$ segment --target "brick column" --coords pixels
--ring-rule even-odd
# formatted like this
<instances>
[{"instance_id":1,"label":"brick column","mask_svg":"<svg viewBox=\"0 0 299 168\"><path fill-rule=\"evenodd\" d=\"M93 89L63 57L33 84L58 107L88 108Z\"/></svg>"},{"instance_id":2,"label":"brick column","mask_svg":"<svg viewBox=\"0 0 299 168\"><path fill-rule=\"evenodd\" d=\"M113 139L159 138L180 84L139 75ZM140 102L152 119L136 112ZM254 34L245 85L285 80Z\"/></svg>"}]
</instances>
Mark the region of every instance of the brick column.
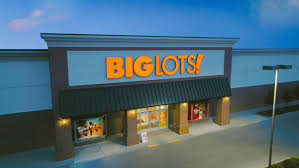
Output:
<instances>
[{"instance_id":1,"label":"brick column","mask_svg":"<svg viewBox=\"0 0 299 168\"><path fill-rule=\"evenodd\" d=\"M72 143L72 131L71 120L69 119L63 119L59 120L59 118L56 123L56 128L55 126L56 134L56 145L55 143L56 151L56 159L57 161L64 160L69 158L74 157L75 153L74 152L74 147Z\"/></svg>"},{"instance_id":2,"label":"brick column","mask_svg":"<svg viewBox=\"0 0 299 168\"><path fill-rule=\"evenodd\" d=\"M217 100L217 105L216 122L217 124L222 126L223 125L229 124L230 122L230 115L229 117L230 111L230 98L228 97L224 97Z\"/></svg>"},{"instance_id":3,"label":"brick column","mask_svg":"<svg viewBox=\"0 0 299 168\"><path fill-rule=\"evenodd\" d=\"M59 48L49 48L49 52L50 58L49 62L50 64L51 89L52 97L52 103L55 126L55 137L56 159L58 161L68 159L75 156L74 146L72 140L72 129L71 124L69 119L61 120L64 122L59 121L60 115L59 91L60 91L68 87L68 80L67 57L67 49L58 47Z\"/></svg>"},{"instance_id":4,"label":"brick column","mask_svg":"<svg viewBox=\"0 0 299 168\"><path fill-rule=\"evenodd\" d=\"M172 104L168 105L169 109L169 116L173 116L171 117L169 117L169 128L173 130L178 134L180 135L183 134L187 134L189 133L188 116L188 103L178 103L176 104Z\"/></svg>"},{"instance_id":5,"label":"brick column","mask_svg":"<svg viewBox=\"0 0 299 168\"><path fill-rule=\"evenodd\" d=\"M139 135L137 133L137 111L135 110L126 110L124 114L124 131L123 136L124 144L128 146L138 144L139 142Z\"/></svg>"}]
</instances>

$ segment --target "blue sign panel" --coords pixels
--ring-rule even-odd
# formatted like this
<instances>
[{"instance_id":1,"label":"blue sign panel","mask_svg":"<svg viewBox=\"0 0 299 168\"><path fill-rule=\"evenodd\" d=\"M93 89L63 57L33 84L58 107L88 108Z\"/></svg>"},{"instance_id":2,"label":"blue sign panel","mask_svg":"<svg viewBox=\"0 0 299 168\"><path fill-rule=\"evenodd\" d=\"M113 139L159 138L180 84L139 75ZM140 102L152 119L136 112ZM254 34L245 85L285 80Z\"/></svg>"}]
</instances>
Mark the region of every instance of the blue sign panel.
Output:
<instances>
[{"instance_id":1,"label":"blue sign panel","mask_svg":"<svg viewBox=\"0 0 299 168\"><path fill-rule=\"evenodd\" d=\"M67 51L68 69L69 85L73 86L102 84L139 81L152 80L195 77L202 76L224 75L224 50L140 50L136 51ZM194 68L199 71L192 71L195 73L190 73ZM113 60L118 60L114 62Z\"/></svg>"}]
</instances>

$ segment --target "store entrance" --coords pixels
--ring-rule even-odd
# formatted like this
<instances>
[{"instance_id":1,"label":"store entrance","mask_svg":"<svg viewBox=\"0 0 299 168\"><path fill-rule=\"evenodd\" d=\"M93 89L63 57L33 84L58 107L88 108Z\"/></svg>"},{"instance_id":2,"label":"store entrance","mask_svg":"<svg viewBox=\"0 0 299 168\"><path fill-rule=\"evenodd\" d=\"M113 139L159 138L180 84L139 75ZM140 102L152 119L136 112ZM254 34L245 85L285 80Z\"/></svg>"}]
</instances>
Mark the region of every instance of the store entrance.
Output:
<instances>
[{"instance_id":1,"label":"store entrance","mask_svg":"<svg viewBox=\"0 0 299 168\"><path fill-rule=\"evenodd\" d=\"M168 105L163 105L159 106L155 106L144 108L137 109L137 129L138 133L145 132L147 132L161 129L169 127L168 126Z\"/></svg>"}]
</instances>

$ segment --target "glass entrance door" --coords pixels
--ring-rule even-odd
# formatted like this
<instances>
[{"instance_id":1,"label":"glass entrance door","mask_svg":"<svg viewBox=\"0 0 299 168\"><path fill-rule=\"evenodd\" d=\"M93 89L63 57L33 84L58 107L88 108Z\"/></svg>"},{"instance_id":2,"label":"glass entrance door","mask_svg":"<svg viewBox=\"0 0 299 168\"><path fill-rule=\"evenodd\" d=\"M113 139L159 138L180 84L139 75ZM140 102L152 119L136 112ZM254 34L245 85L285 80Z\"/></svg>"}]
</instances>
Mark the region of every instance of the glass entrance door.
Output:
<instances>
[{"instance_id":1,"label":"glass entrance door","mask_svg":"<svg viewBox=\"0 0 299 168\"><path fill-rule=\"evenodd\" d=\"M137 131L149 129L149 114L145 112L138 114L137 117Z\"/></svg>"},{"instance_id":2,"label":"glass entrance door","mask_svg":"<svg viewBox=\"0 0 299 168\"><path fill-rule=\"evenodd\" d=\"M161 128L169 126L168 125L168 111L162 111L160 112L159 113L159 127Z\"/></svg>"},{"instance_id":3,"label":"glass entrance door","mask_svg":"<svg viewBox=\"0 0 299 168\"><path fill-rule=\"evenodd\" d=\"M164 105L160 106L156 106L145 108L143 108L137 109L137 130L138 132L149 131L160 130L158 129L167 128L168 126L168 107L167 105Z\"/></svg>"},{"instance_id":4,"label":"glass entrance door","mask_svg":"<svg viewBox=\"0 0 299 168\"><path fill-rule=\"evenodd\" d=\"M153 111L149 113L150 119L150 126L151 130L157 130L159 127L159 120L158 115L159 115L158 111Z\"/></svg>"}]
</instances>

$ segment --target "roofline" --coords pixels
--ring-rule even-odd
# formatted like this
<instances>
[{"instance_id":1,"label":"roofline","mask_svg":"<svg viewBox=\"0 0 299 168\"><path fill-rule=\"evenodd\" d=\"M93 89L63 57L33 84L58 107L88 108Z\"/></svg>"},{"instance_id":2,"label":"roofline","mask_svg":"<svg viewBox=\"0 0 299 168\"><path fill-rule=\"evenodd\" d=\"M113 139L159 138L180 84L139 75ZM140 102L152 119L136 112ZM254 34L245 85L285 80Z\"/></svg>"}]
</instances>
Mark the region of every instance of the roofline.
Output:
<instances>
[{"instance_id":1,"label":"roofline","mask_svg":"<svg viewBox=\"0 0 299 168\"><path fill-rule=\"evenodd\" d=\"M238 49L233 49L233 51L265 51L278 50L282 51L287 50L299 50L299 48L236 48Z\"/></svg>"},{"instance_id":2,"label":"roofline","mask_svg":"<svg viewBox=\"0 0 299 168\"><path fill-rule=\"evenodd\" d=\"M232 47L234 43L236 43L240 38L228 38L206 37L202 37L180 36L153 36L131 35L119 35L97 34L71 34L49 33L41 33L40 35L47 43L48 47L136 47L143 47L141 48L148 47Z\"/></svg>"},{"instance_id":3,"label":"roofline","mask_svg":"<svg viewBox=\"0 0 299 168\"><path fill-rule=\"evenodd\" d=\"M0 49L0 57L48 57L48 49Z\"/></svg>"},{"instance_id":4,"label":"roofline","mask_svg":"<svg viewBox=\"0 0 299 168\"><path fill-rule=\"evenodd\" d=\"M40 33L41 37L41 38L48 37L68 37L72 36L83 37L88 37L93 38L91 37L114 38L118 38L116 37L123 38L131 38L129 37L136 38L181 38L194 39L198 38L199 39L221 39L228 40L228 39L235 40L239 40L240 38L219 37L207 37L189 36L164 36L152 35L154 36L148 35L122 35L104 34L77 34L59 33Z\"/></svg>"},{"instance_id":5,"label":"roofline","mask_svg":"<svg viewBox=\"0 0 299 168\"><path fill-rule=\"evenodd\" d=\"M299 57L299 48L254 48L250 49L234 49L232 50L233 56L250 55L279 55L283 54L298 55Z\"/></svg>"}]
</instances>

